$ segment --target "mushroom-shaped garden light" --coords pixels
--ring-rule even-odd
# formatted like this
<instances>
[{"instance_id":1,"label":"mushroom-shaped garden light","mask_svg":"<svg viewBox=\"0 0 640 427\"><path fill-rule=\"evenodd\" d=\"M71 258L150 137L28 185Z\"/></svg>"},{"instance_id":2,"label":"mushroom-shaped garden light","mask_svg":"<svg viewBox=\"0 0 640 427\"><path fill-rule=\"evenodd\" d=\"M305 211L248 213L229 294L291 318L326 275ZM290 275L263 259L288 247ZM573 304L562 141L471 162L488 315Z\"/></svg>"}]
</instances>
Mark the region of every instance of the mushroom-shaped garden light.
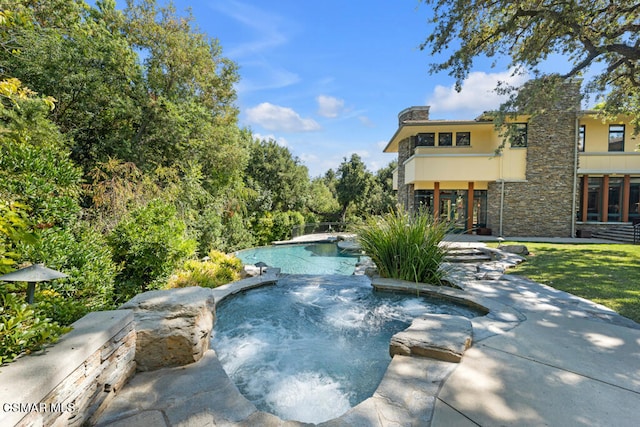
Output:
<instances>
[{"instance_id":1,"label":"mushroom-shaped garden light","mask_svg":"<svg viewBox=\"0 0 640 427\"><path fill-rule=\"evenodd\" d=\"M0 276L0 281L13 282L28 282L27 293L27 301L29 304L33 304L36 283L40 282L53 280L55 279L68 277L67 275L58 271L45 267L44 264L35 264L10 273Z\"/></svg>"}]
</instances>

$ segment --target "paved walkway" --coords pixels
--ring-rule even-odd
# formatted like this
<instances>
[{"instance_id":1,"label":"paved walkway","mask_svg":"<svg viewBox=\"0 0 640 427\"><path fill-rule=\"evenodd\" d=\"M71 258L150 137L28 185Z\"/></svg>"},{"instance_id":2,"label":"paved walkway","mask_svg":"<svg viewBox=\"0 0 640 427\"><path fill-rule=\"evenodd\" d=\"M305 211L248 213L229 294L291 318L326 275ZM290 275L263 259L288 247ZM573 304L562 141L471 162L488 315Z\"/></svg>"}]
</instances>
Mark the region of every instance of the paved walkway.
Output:
<instances>
[{"instance_id":1,"label":"paved walkway","mask_svg":"<svg viewBox=\"0 0 640 427\"><path fill-rule=\"evenodd\" d=\"M459 281L471 297L488 299L493 304L507 306L511 311L502 316L473 319L474 343L465 353L460 364L431 363L428 359L395 356L384 381L388 389L387 376L395 382L394 397L389 397L378 390L375 395L338 420L321 425L326 426L436 426L637 426L640 415L640 325L596 304L517 276L488 274L482 275L479 267L467 263ZM288 422L260 411L239 395L234 385L227 378L212 350L200 362L184 367L139 374L117 396L99 422L106 426L301 426L296 422ZM398 418L398 402L409 408L412 417ZM477 246L477 242L467 241L460 245Z\"/></svg>"}]
</instances>

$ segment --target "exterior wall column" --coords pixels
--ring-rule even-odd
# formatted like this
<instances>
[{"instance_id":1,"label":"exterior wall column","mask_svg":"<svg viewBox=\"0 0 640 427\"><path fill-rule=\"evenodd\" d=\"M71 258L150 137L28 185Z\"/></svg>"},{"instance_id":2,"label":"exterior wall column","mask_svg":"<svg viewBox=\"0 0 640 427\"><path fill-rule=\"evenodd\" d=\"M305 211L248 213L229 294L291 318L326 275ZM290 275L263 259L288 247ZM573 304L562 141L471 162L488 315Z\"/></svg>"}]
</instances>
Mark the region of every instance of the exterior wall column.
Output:
<instances>
[{"instance_id":1,"label":"exterior wall column","mask_svg":"<svg viewBox=\"0 0 640 427\"><path fill-rule=\"evenodd\" d=\"M467 227L466 234L471 234L473 227L473 220L474 198L474 182L468 182L467 209Z\"/></svg>"},{"instance_id":2,"label":"exterior wall column","mask_svg":"<svg viewBox=\"0 0 640 427\"><path fill-rule=\"evenodd\" d=\"M602 183L602 205L601 210L602 208L601 222L608 222L609 197L609 175L604 175Z\"/></svg>"},{"instance_id":3,"label":"exterior wall column","mask_svg":"<svg viewBox=\"0 0 640 427\"><path fill-rule=\"evenodd\" d=\"M435 221L438 221L440 216L440 183L436 181L435 183L434 181L434 212L433 212Z\"/></svg>"},{"instance_id":4,"label":"exterior wall column","mask_svg":"<svg viewBox=\"0 0 640 427\"><path fill-rule=\"evenodd\" d=\"M411 155L413 149L412 144L412 138L407 138L401 141L400 140L398 154L398 173L397 177L398 181L398 189L397 193L399 206L400 205L406 210L411 210L413 203L410 199L412 195L411 192L406 183L405 174L405 162Z\"/></svg>"},{"instance_id":5,"label":"exterior wall column","mask_svg":"<svg viewBox=\"0 0 640 427\"><path fill-rule=\"evenodd\" d=\"M630 175L626 174L628 175L624 175L623 186L623 195L622 208L621 212L623 217L621 218L622 222L629 222L629 212L630 190Z\"/></svg>"},{"instance_id":6,"label":"exterior wall column","mask_svg":"<svg viewBox=\"0 0 640 427\"><path fill-rule=\"evenodd\" d=\"M502 204L498 203L496 207L502 207L503 219L501 231L504 236L517 236L525 233L530 236L559 237L572 237L575 208L573 197L576 191L577 180L575 178L576 119L580 106L580 87L578 82L571 82L563 86L559 91L557 100L545 110L530 118L527 124L527 147L515 150L526 150L526 160L525 181L504 182L504 196ZM510 151L515 148L505 148Z\"/></svg>"},{"instance_id":7,"label":"exterior wall column","mask_svg":"<svg viewBox=\"0 0 640 427\"><path fill-rule=\"evenodd\" d=\"M582 194L581 217L581 222L588 222L588 191L589 193L588 184L589 179L588 175L583 175L582 180Z\"/></svg>"}]
</instances>

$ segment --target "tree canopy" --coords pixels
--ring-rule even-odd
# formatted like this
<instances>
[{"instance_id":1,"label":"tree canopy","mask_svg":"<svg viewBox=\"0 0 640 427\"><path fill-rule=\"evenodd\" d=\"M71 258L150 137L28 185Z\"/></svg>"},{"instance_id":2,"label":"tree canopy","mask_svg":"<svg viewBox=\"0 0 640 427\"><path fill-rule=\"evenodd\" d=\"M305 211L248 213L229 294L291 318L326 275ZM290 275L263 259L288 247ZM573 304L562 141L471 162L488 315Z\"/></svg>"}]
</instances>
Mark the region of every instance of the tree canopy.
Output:
<instances>
[{"instance_id":1,"label":"tree canopy","mask_svg":"<svg viewBox=\"0 0 640 427\"><path fill-rule=\"evenodd\" d=\"M638 74L640 63L640 3L629 0L597 0L593 1L559 0L461 0L454 2L446 0L423 0L434 8L428 22L434 27L420 47L436 58L445 58L431 65L430 73L446 71L456 79L456 88L460 90L462 82L473 68L474 61L480 57L496 58L503 55L511 59L511 68L532 73L552 89L557 88L562 81L583 76L589 71L593 76L583 89L590 94L605 101L604 112L613 116L626 113L633 114L636 127L640 126L640 81ZM553 74L543 72L540 66L554 54L559 54L569 66L567 70ZM509 88L501 88L509 93Z\"/></svg>"}]
</instances>

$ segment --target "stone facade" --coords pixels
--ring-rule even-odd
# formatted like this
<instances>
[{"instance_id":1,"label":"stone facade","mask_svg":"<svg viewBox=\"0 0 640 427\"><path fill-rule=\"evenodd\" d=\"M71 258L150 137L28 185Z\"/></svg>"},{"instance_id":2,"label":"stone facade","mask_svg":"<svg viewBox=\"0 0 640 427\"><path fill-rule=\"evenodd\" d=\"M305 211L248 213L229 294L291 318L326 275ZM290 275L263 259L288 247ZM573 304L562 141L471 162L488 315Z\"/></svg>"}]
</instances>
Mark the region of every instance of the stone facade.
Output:
<instances>
[{"instance_id":1,"label":"stone facade","mask_svg":"<svg viewBox=\"0 0 640 427\"><path fill-rule=\"evenodd\" d=\"M528 124L528 137L525 182L505 182L502 217L502 235L515 236L519 235L571 237L571 225L574 216L572 194L574 195L576 127L577 114L580 100L579 85L568 85L564 97L557 106L557 110L551 109L532 118ZM494 234L498 234L500 229L500 210L502 194L502 183L494 182L489 185L488 196L488 227L492 229Z\"/></svg>"},{"instance_id":2,"label":"stone facade","mask_svg":"<svg viewBox=\"0 0 640 427\"><path fill-rule=\"evenodd\" d=\"M406 122L411 121L425 121L429 120L429 116L430 106L413 106L401 111L398 115L398 121L400 126Z\"/></svg>"},{"instance_id":3,"label":"stone facade","mask_svg":"<svg viewBox=\"0 0 640 427\"><path fill-rule=\"evenodd\" d=\"M0 425L41 426L68 426L90 424L101 414L124 384L135 374L136 368L135 356L136 338L132 313L127 310L91 312L73 324L73 331L63 336L58 343L38 354L23 357L0 369Z\"/></svg>"},{"instance_id":4,"label":"stone facade","mask_svg":"<svg viewBox=\"0 0 640 427\"><path fill-rule=\"evenodd\" d=\"M398 171L397 175L398 183L398 199L400 206L410 211L414 209L414 184L405 184L405 170L404 163L412 156L415 149L414 141L410 138L406 138L399 143L398 154ZM429 121L429 106L415 106L406 109L399 113L398 118L399 126L411 121Z\"/></svg>"}]
</instances>

